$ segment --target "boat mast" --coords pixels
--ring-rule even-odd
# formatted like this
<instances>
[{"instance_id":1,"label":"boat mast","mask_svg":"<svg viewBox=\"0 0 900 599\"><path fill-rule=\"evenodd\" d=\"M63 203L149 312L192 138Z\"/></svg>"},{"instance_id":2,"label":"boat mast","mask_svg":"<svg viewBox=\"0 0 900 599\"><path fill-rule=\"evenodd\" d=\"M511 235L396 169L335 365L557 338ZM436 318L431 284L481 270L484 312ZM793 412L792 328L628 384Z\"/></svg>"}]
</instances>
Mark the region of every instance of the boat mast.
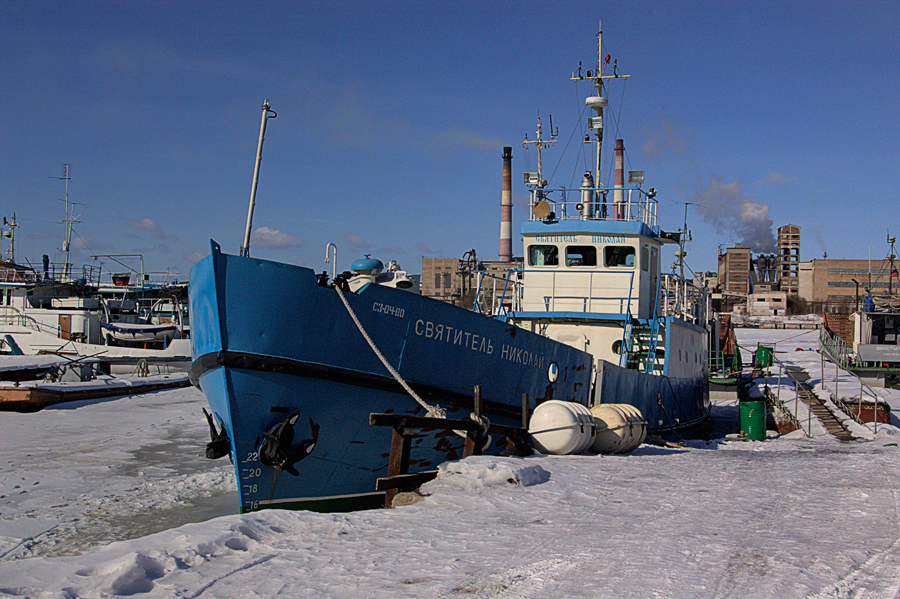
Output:
<instances>
[{"instance_id":1,"label":"boat mast","mask_svg":"<svg viewBox=\"0 0 900 599\"><path fill-rule=\"evenodd\" d=\"M8 221L6 217L1 218L4 226L8 226L10 230L2 232L2 236L10 238L10 244L8 252L10 264L15 264L15 250L14 239L15 229L20 226L16 221L16 215L14 211L11 222Z\"/></svg>"},{"instance_id":2,"label":"boat mast","mask_svg":"<svg viewBox=\"0 0 900 599\"><path fill-rule=\"evenodd\" d=\"M260 130L251 191L246 225L243 243L239 251L239 255L244 256L249 256L249 251L253 212L255 207L255 199L257 188L265 132L268 119L277 117L277 113L271 110L267 99L265 99L262 108L261 126Z\"/></svg>"},{"instance_id":3,"label":"boat mast","mask_svg":"<svg viewBox=\"0 0 900 599\"><path fill-rule=\"evenodd\" d=\"M585 99L585 104L596 112L597 116L588 118L588 127L595 132L596 139L591 141L589 133L585 137L584 143L597 143L594 181L598 188L595 193L595 205L602 205L602 216L605 217L607 212L606 201L606 196L599 190L601 178L601 158L603 135L603 110L608 106L608 100L604 93L604 79L620 78L627 79L631 75L618 75L616 61L613 61L613 75L603 75L605 66L609 63L610 55L603 57L602 44L602 22L598 22L598 51L597 66L594 71L588 71L582 76L580 61L578 71L572 75L571 80L575 81L586 80L591 80L596 90L596 95Z\"/></svg>"},{"instance_id":4,"label":"boat mast","mask_svg":"<svg viewBox=\"0 0 900 599\"><path fill-rule=\"evenodd\" d=\"M895 271L894 261L895 257L894 245L897 237L892 237L888 234L887 238L887 242L890 246L890 252L888 257L890 261L890 270L888 278L888 296L892 296L892 284L893 274Z\"/></svg>"},{"instance_id":5,"label":"boat mast","mask_svg":"<svg viewBox=\"0 0 900 599\"><path fill-rule=\"evenodd\" d=\"M63 279L70 278L70 248L72 232L72 225L80 221L75 220L79 217L74 216L74 210L75 203L69 202L68 195L68 187L70 179L69 174L69 165L64 163L63 167L64 171L63 176L56 179L65 180L65 192L66 218L64 222L66 226L64 243L61 251L65 252L65 260L63 270Z\"/></svg>"},{"instance_id":6,"label":"boat mast","mask_svg":"<svg viewBox=\"0 0 900 599\"><path fill-rule=\"evenodd\" d=\"M678 291L680 296L679 300L676 304L679 317L683 318L686 311L687 294L686 281L684 274L684 259L686 255L685 244L690 235L687 226L687 216L689 203L685 202L685 207L683 228L679 230L679 241L678 239L679 248L675 255L678 261L679 273L679 287Z\"/></svg>"}]
</instances>

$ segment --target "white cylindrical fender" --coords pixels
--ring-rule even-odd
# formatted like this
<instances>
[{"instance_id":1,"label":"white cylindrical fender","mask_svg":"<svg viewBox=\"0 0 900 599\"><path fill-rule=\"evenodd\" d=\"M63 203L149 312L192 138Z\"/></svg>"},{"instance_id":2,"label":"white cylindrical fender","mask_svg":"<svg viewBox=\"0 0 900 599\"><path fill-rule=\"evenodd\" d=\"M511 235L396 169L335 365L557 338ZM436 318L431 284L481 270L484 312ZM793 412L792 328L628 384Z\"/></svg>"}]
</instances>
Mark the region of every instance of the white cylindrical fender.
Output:
<instances>
[{"instance_id":1,"label":"white cylindrical fender","mask_svg":"<svg viewBox=\"0 0 900 599\"><path fill-rule=\"evenodd\" d=\"M582 445L572 453L582 453L592 446L595 440L597 427L594 417L589 408L579 403L567 402L571 408L575 410L584 426L584 437Z\"/></svg>"},{"instance_id":2,"label":"white cylindrical fender","mask_svg":"<svg viewBox=\"0 0 900 599\"><path fill-rule=\"evenodd\" d=\"M591 411L597 426L596 436L591 449L598 453L627 453L637 448L646 439L646 424L639 410L633 406L626 404L602 404L592 407Z\"/></svg>"},{"instance_id":3,"label":"white cylindrical fender","mask_svg":"<svg viewBox=\"0 0 900 599\"><path fill-rule=\"evenodd\" d=\"M646 440L647 430L646 421L640 411L635 407L629 404L619 404L620 407L625 409L626 412L630 414L630 421L632 426L635 427L637 434L633 435L634 438L633 447L624 451L631 451L641 445Z\"/></svg>"},{"instance_id":4,"label":"white cylindrical fender","mask_svg":"<svg viewBox=\"0 0 900 599\"><path fill-rule=\"evenodd\" d=\"M556 400L548 400L537 406L532 414L529 425L529 432L532 438L535 448L543 453L555 455L566 455L583 451L586 447L585 438L589 436L591 427L586 425L583 415L573 406L581 404Z\"/></svg>"}]
</instances>

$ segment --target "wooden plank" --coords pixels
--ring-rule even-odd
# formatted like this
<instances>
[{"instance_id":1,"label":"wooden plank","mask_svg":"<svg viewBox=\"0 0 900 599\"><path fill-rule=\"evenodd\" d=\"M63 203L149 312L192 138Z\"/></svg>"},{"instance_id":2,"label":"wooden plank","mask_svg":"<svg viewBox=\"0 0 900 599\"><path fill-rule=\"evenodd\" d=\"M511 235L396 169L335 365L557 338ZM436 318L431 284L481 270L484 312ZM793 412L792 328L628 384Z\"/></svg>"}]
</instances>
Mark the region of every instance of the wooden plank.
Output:
<instances>
[{"instance_id":1,"label":"wooden plank","mask_svg":"<svg viewBox=\"0 0 900 599\"><path fill-rule=\"evenodd\" d=\"M392 431L392 437L390 454L388 468L388 477L391 478L401 475L407 474L408 468L411 444L411 439L395 427ZM396 487L387 489L385 500L385 508L391 508L393 499L397 493Z\"/></svg>"},{"instance_id":2,"label":"wooden plank","mask_svg":"<svg viewBox=\"0 0 900 599\"><path fill-rule=\"evenodd\" d=\"M443 429L448 430L462 430L466 431L477 430L480 425L472 419L453 419L413 416L398 414L387 414L371 413L369 424L375 426L387 426L405 428Z\"/></svg>"},{"instance_id":3,"label":"wooden plank","mask_svg":"<svg viewBox=\"0 0 900 599\"><path fill-rule=\"evenodd\" d=\"M437 477L437 470L431 470L408 474L404 474L388 477L378 478L376 481L376 491L387 491L393 489L399 489L412 487L416 487Z\"/></svg>"},{"instance_id":4,"label":"wooden plank","mask_svg":"<svg viewBox=\"0 0 900 599\"><path fill-rule=\"evenodd\" d=\"M482 455L482 442L483 436L480 428L474 431L468 431L467 433L462 457L464 458L474 455Z\"/></svg>"},{"instance_id":5,"label":"wooden plank","mask_svg":"<svg viewBox=\"0 0 900 599\"><path fill-rule=\"evenodd\" d=\"M480 427L475 430L468 430L466 436L463 453L463 458L475 455L482 455L483 432ZM482 412L482 394L481 396L482 387L478 384L474 389L474 409L475 421L480 420Z\"/></svg>"},{"instance_id":6,"label":"wooden plank","mask_svg":"<svg viewBox=\"0 0 900 599\"><path fill-rule=\"evenodd\" d=\"M78 388L78 383L74 383L71 388L64 390L43 388L38 386L26 387L0 387L0 410L29 411L34 411L49 405L65 402L109 397L134 395L176 387L185 387L191 385L187 378L170 381L157 381L146 384L135 383L127 386L121 386Z\"/></svg>"}]
</instances>

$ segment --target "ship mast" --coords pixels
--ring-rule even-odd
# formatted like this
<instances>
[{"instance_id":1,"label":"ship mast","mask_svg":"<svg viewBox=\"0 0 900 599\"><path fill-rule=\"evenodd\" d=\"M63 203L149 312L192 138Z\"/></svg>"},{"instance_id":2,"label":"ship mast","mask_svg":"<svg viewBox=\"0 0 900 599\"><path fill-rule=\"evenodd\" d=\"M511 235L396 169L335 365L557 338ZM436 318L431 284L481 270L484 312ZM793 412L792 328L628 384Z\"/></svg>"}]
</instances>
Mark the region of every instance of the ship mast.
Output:
<instances>
[{"instance_id":1,"label":"ship mast","mask_svg":"<svg viewBox=\"0 0 900 599\"><path fill-rule=\"evenodd\" d=\"M534 185L539 189L546 186L546 181L544 181L542 174L542 149L547 146L556 143L557 132L553 132L552 119L552 114L550 120L550 130L551 138L545 141L542 136L542 124L540 118L538 118L535 140L528 140L526 133L523 145L527 150L529 144L534 145L537 150L537 173L525 173L525 185Z\"/></svg>"},{"instance_id":2,"label":"ship mast","mask_svg":"<svg viewBox=\"0 0 900 599\"><path fill-rule=\"evenodd\" d=\"M592 81L597 95L586 98L585 102L587 106L593 109L596 113L596 117L589 117L588 122L589 129L594 131L596 139L590 139L590 133L585 136L584 143L596 143L596 155L594 180L599 189L601 178L601 156L603 136L603 110L608 106L608 100L604 93L604 79L620 78L627 79L630 75L618 75L616 60L613 61L613 75L604 75L604 69L611 59L609 55L604 57L602 47L602 22L598 22L598 48L597 67L592 71L588 71L583 75L580 61L577 73L573 72L571 80L575 81L588 80ZM598 189L595 193L595 199L596 205L602 205L602 214L606 216L606 197Z\"/></svg>"},{"instance_id":3,"label":"ship mast","mask_svg":"<svg viewBox=\"0 0 900 599\"><path fill-rule=\"evenodd\" d=\"M268 119L277 117L277 113L271 109L267 99L265 99L262 108L261 123L251 191L243 243L240 248L239 255L244 256L249 256L249 251L252 225L252 221L255 205L255 200L259 176L266 125Z\"/></svg>"}]
</instances>

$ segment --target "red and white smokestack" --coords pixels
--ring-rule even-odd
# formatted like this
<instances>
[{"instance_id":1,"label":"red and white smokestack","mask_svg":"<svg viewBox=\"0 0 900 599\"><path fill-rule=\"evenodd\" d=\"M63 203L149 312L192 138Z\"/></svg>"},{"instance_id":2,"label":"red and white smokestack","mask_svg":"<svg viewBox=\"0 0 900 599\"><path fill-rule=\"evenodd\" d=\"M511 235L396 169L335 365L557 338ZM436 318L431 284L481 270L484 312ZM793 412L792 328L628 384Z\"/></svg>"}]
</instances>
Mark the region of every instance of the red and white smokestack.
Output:
<instances>
[{"instance_id":1,"label":"red and white smokestack","mask_svg":"<svg viewBox=\"0 0 900 599\"><path fill-rule=\"evenodd\" d=\"M623 220L625 211L624 194L624 141L621 139L617 139L615 149L615 177L614 202L615 220Z\"/></svg>"},{"instance_id":2,"label":"red and white smokestack","mask_svg":"<svg viewBox=\"0 0 900 599\"><path fill-rule=\"evenodd\" d=\"M512 195L511 191L512 179L511 167L512 155L512 147L503 147L503 174L501 204L500 242L499 259L500 262L512 262Z\"/></svg>"}]
</instances>

